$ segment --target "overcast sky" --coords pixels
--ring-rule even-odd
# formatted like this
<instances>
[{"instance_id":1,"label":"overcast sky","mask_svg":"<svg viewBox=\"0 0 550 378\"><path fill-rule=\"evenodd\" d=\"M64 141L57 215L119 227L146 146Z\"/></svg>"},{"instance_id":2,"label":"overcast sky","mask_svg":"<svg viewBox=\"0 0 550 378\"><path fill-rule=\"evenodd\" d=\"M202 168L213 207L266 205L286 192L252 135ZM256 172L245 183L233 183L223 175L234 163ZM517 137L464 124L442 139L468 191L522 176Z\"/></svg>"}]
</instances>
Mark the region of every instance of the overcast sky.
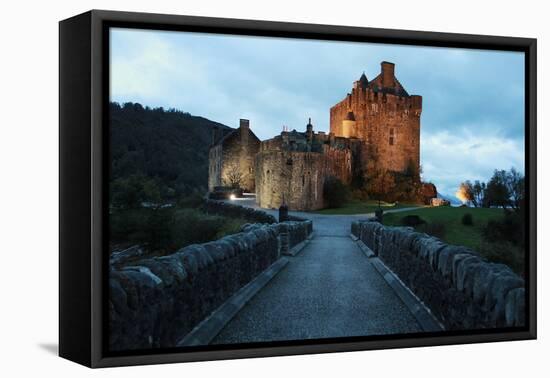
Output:
<instances>
[{"instance_id":1,"label":"overcast sky","mask_svg":"<svg viewBox=\"0 0 550 378\"><path fill-rule=\"evenodd\" d=\"M462 180L488 180L495 168L506 169L514 167L524 173L524 53L392 45L321 41L119 29L111 29L111 100L118 102L138 102L145 106L174 108L237 128L240 117L250 119L251 128L260 139L267 139L281 132L283 125L302 131L311 116L315 131L329 131L329 108L344 98L363 71L370 80L379 74L381 60L395 63L396 76L409 93L423 96L423 110L421 118L421 162L424 180L434 182L440 192L452 196Z\"/></svg>"}]
</instances>

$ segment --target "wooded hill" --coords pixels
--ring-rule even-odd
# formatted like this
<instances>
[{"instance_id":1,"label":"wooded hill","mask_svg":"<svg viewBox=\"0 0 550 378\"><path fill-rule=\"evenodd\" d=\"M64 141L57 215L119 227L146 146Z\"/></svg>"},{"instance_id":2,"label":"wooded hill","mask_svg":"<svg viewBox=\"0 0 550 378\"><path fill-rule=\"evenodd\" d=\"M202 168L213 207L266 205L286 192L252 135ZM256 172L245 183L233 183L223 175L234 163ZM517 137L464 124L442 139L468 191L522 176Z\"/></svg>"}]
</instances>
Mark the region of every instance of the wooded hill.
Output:
<instances>
[{"instance_id":1,"label":"wooded hill","mask_svg":"<svg viewBox=\"0 0 550 378\"><path fill-rule=\"evenodd\" d=\"M228 126L174 109L152 108L144 107L138 103L110 103L111 179L111 184L136 176L144 176L148 179L153 179L163 191L163 197L176 197L194 192L206 190L208 177L208 152L211 145L212 129L217 127L225 133L232 130Z\"/></svg>"}]
</instances>

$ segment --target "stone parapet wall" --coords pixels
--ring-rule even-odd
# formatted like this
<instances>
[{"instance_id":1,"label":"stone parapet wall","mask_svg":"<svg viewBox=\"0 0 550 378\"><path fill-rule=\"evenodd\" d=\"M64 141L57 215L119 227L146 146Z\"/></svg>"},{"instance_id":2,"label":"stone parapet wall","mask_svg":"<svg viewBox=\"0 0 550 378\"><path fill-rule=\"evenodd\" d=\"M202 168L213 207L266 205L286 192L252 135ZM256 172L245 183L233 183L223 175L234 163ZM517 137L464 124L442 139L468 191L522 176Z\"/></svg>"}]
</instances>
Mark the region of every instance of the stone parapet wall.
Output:
<instances>
[{"instance_id":1,"label":"stone parapet wall","mask_svg":"<svg viewBox=\"0 0 550 378\"><path fill-rule=\"evenodd\" d=\"M264 223L275 223L277 222L276 218L263 211L254 209L249 207L246 207L221 201L207 199L204 204L204 208L208 213L234 217L238 217L243 218L251 222Z\"/></svg>"},{"instance_id":2,"label":"stone parapet wall","mask_svg":"<svg viewBox=\"0 0 550 378\"><path fill-rule=\"evenodd\" d=\"M373 221L357 221L352 223L352 233L364 243L426 304L447 330L455 330L503 327L516 327L525 325L525 288L523 279L518 276L506 265L491 263L471 250L460 246L449 245L434 237L416 232L412 228L402 227L387 227Z\"/></svg>"},{"instance_id":3,"label":"stone parapet wall","mask_svg":"<svg viewBox=\"0 0 550 378\"><path fill-rule=\"evenodd\" d=\"M277 230L277 234L280 235L283 230L282 227L285 226L285 231L288 232L289 242L289 249L297 245L308 238L311 234L313 230L313 224L311 220L299 220L291 220L271 225L271 226ZM249 232L260 228L265 226L261 224L247 224L242 227L243 232Z\"/></svg>"},{"instance_id":4,"label":"stone parapet wall","mask_svg":"<svg viewBox=\"0 0 550 378\"><path fill-rule=\"evenodd\" d=\"M280 232L281 224L250 224L243 226L242 232L224 237L216 241L188 246L168 256L144 258L133 261L123 265L111 266L109 274L109 346L111 351L134 350L164 347L172 347L185 335L236 292L275 262L280 256ZM284 222L288 226L290 242L296 244L305 239L311 232L311 221L305 222Z\"/></svg>"}]
</instances>

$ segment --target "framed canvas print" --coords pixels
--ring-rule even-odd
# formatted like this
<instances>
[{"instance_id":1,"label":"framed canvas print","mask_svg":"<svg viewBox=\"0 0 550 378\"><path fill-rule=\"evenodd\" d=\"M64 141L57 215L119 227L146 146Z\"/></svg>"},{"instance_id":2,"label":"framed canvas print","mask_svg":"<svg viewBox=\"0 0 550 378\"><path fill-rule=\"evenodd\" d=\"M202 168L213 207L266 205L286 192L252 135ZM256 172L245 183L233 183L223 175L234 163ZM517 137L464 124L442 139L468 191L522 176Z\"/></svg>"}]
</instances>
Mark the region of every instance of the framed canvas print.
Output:
<instances>
[{"instance_id":1,"label":"framed canvas print","mask_svg":"<svg viewBox=\"0 0 550 378\"><path fill-rule=\"evenodd\" d=\"M92 11L60 22L60 356L91 367L99 367L527 339L536 338L536 40L532 39L102 11Z\"/></svg>"}]
</instances>

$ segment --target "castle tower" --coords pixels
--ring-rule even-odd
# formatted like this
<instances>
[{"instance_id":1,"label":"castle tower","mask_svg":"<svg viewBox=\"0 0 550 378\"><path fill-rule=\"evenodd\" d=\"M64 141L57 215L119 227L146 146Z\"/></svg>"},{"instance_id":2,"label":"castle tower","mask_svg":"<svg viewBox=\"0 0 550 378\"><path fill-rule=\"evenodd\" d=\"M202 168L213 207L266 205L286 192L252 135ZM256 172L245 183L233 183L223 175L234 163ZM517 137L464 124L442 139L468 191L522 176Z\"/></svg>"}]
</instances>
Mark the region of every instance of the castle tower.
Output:
<instances>
[{"instance_id":1,"label":"castle tower","mask_svg":"<svg viewBox=\"0 0 550 378\"><path fill-rule=\"evenodd\" d=\"M412 163L418 171L420 163L420 117L422 109L422 97L409 94L395 76L395 63L383 61L380 65L380 74L373 79L369 81L364 73L353 84L351 91L338 103L330 109L330 130L336 137L357 138L370 145L371 158L376 160L376 167L391 171L405 171Z\"/></svg>"}]
</instances>

